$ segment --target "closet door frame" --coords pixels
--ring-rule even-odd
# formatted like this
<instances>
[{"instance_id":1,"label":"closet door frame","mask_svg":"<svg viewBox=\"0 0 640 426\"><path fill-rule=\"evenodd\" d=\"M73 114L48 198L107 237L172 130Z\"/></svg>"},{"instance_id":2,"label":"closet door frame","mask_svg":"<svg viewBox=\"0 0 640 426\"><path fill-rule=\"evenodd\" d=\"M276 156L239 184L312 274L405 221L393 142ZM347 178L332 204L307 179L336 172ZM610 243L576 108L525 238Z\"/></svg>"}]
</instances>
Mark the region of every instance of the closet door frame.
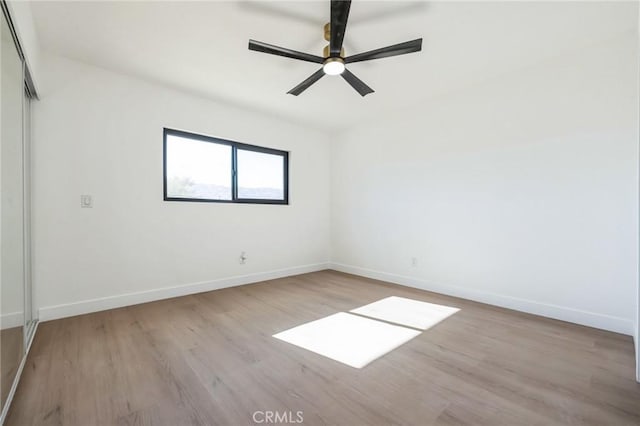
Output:
<instances>
[{"instance_id":1,"label":"closet door frame","mask_svg":"<svg viewBox=\"0 0 640 426\"><path fill-rule=\"evenodd\" d=\"M23 61L23 74L25 83L23 99L23 115L22 119L23 125L22 151L23 165L22 169L23 175L23 211L24 217L23 221L24 277L24 328L23 332L24 340L25 356L28 351L30 343L35 333L37 323L36 312L33 300L31 244L32 243L31 208L32 204L31 189L31 135L32 131L31 124L31 94L28 86L26 83L27 70L25 61Z\"/></svg>"}]
</instances>

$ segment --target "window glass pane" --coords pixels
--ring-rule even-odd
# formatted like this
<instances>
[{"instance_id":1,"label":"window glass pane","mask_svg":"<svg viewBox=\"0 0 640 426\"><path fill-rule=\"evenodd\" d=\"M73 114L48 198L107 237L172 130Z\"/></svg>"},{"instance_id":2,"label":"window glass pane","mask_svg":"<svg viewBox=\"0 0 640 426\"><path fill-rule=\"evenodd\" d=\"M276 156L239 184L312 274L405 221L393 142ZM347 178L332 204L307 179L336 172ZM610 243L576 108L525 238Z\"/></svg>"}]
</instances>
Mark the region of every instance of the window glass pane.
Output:
<instances>
[{"instance_id":1,"label":"window glass pane","mask_svg":"<svg viewBox=\"0 0 640 426\"><path fill-rule=\"evenodd\" d=\"M238 198L243 199L255 199L284 200L284 157L281 155L277 155L238 149L237 154L238 182Z\"/></svg>"},{"instance_id":2,"label":"window glass pane","mask_svg":"<svg viewBox=\"0 0 640 426\"><path fill-rule=\"evenodd\" d=\"M190 139L173 135L167 135L166 151L167 196L177 198L188 198L222 200L232 200L231 167L231 147L226 145Z\"/></svg>"}]
</instances>

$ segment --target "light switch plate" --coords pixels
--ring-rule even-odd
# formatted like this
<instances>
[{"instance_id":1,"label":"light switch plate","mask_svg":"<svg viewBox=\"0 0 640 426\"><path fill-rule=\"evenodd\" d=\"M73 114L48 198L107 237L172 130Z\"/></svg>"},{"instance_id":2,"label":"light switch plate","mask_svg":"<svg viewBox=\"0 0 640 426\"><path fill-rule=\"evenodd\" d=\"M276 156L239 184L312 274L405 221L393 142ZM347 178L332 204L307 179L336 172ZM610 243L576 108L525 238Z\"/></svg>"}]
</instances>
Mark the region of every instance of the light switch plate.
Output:
<instances>
[{"instance_id":1,"label":"light switch plate","mask_svg":"<svg viewBox=\"0 0 640 426\"><path fill-rule=\"evenodd\" d=\"M81 207L84 208L91 208L93 207L92 196L90 195L81 195Z\"/></svg>"}]
</instances>

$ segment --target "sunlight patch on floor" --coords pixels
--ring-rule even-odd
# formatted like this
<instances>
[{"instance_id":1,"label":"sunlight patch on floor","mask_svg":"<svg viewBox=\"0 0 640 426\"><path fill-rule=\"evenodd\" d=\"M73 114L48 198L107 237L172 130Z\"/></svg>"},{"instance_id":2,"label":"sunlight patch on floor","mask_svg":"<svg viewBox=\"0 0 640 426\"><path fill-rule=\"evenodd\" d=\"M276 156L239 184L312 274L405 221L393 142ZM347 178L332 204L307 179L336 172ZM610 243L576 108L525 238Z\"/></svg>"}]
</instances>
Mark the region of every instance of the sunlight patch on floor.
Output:
<instances>
[{"instance_id":1,"label":"sunlight patch on floor","mask_svg":"<svg viewBox=\"0 0 640 426\"><path fill-rule=\"evenodd\" d=\"M355 368L362 368L373 361L421 334L421 330L426 330L459 311L457 308L433 304L425 302L392 296L362 307L352 310L353 314L341 312L303 324L273 335L277 339L311 351Z\"/></svg>"},{"instance_id":2,"label":"sunlight patch on floor","mask_svg":"<svg viewBox=\"0 0 640 426\"><path fill-rule=\"evenodd\" d=\"M409 327L426 330L437 324L460 310L458 308L435 304L401 297L392 296L350 311L357 314Z\"/></svg>"}]
</instances>

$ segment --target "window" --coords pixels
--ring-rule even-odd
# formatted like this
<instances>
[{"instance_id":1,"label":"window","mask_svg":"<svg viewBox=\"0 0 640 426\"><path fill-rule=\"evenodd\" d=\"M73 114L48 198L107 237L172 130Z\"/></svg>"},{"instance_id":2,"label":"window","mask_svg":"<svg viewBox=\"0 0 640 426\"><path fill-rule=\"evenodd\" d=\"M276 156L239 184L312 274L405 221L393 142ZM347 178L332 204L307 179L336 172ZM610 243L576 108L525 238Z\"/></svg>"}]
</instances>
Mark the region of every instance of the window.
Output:
<instances>
[{"instance_id":1,"label":"window","mask_svg":"<svg viewBox=\"0 0 640 426\"><path fill-rule=\"evenodd\" d=\"M164 201L226 202L275 204L288 204L288 152L245 144L164 128Z\"/></svg>"}]
</instances>

